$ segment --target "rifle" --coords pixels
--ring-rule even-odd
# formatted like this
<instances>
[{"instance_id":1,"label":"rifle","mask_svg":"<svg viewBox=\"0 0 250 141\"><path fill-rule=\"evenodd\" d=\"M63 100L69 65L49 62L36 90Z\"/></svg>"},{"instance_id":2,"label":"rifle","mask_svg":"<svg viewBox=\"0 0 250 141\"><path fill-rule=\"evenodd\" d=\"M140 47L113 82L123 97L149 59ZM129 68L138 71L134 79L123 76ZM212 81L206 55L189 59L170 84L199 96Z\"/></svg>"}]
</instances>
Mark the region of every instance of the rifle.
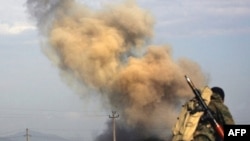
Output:
<instances>
[{"instance_id":1,"label":"rifle","mask_svg":"<svg viewBox=\"0 0 250 141\"><path fill-rule=\"evenodd\" d=\"M207 115L211 121L210 121L216 131L221 138L222 139L224 140L224 131L223 129L216 120L212 114L206 103L204 101L199 90L195 87L190 78L185 75L185 77L194 94L195 94L195 96L199 103L202 107L204 111Z\"/></svg>"}]
</instances>

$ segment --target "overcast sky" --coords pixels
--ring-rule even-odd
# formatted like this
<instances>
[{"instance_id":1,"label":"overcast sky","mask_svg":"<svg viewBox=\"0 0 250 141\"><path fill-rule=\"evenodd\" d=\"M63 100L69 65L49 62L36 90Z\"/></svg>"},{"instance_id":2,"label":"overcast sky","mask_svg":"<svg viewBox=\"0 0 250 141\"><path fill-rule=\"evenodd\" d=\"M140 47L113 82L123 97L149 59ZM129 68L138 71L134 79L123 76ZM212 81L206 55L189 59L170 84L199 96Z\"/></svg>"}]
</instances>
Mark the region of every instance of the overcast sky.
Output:
<instances>
[{"instance_id":1,"label":"overcast sky","mask_svg":"<svg viewBox=\"0 0 250 141\"><path fill-rule=\"evenodd\" d=\"M77 137L90 139L97 134L102 132L105 127L105 121L109 120L108 115L111 114L111 109L102 109L95 98L87 98L81 97L73 91L64 83L60 77L58 69L50 62L41 49L37 30L33 22L28 17L25 7L25 0L9 0L1 2L0 15L0 113L0 136L22 131L26 128L47 133L54 133L62 135L66 137ZM230 109L237 124L250 124L250 115L249 111L250 95L249 90L250 68L249 56L250 54L250 0L212 0L206 1L194 0L190 1L186 0L138 0L138 5L152 13L155 19L154 37L152 43L153 44L161 45L166 44L171 45L174 59L184 57L189 58L198 63L210 78L210 86L221 86L224 90L226 94L225 102ZM85 0L78 0L94 8L100 7L103 2L107 2L112 0L94 0L90 3Z\"/></svg>"}]
</instances>

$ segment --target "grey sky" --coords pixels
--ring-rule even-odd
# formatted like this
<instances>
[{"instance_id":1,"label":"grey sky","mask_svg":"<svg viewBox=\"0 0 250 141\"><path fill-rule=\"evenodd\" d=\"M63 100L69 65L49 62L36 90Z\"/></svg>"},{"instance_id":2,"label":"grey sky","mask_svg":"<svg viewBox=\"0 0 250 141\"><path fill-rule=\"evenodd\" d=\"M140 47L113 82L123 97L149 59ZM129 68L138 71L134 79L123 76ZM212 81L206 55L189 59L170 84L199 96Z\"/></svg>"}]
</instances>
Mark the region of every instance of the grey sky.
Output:
<instances>
[{"instance_id":1,"label":"grey sky","mask_svg":"<svg viewBox=\"0 0 250 141\"><path fill-rule=\"evenodd\" d=\"M36 28L32 21L28 19L24 6L25 0L10 0L1 2L0 17L0 46L1 50L0 55L0 119L0 136L21 131L27 128L43 132L51 132L68 137L73 136L89 139L97 133L101 133L105 126L105 121L109 120L107 115L111 114L111 109L102 109L95 98L91 97L86 98L81 97L67 86L60 77L59 71L54 67L41 50ZM249 37L250 33L250 1L244 0L214 0L204 1L194 0L190 1L186 0L178 0L174 1L166 0L138 0L138 4L143 8L148 9L153 15L155 19L155 35L151 44L171 44L173 51L173 57L176 59L183 57L189 58L199 63L202 68L210 77L210 86L218 85L224 88L226 95L226 103L230 109L235 119L236 123L243 124L250 124L250 114L247 113L250 100L249 91L250 65L249 61L250 49L249 47L250 43ZM110 0L95 0L89 3L87 1L81 0L94 8L99 7L105 2Z\"/></svg>"}]
</instances>

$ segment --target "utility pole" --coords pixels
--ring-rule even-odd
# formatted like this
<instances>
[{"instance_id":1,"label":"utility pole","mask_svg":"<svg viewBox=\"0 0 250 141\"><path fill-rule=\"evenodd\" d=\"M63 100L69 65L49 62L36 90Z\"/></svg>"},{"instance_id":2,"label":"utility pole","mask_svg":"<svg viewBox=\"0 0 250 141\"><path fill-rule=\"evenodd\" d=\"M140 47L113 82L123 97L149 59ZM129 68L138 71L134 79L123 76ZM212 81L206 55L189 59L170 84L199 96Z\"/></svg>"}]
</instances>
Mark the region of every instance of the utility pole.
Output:
<instances>
[{"instance_id":1,"label":"utility pole","mask_svg":"<svg viewBox=\"0 0 250 141\"><path fill-rule=\"evenodd\" d=\"M26 141L29 141L29 137L31 136L29 133L29 131L27 127L26 130L26 134L23 136L26 136Z\"/></svg>"},{"instance_id":2,"label":"utility pole","mask_svg":"<svg viewBox=\"0 0 250 141\"><path fill-rule=\"evenodd\" d=\"M112 118L113 130L113 141L116 141L116 132L115 119L119 117L119 114L116 114L116 111L112 111L112 115L113 116L109 115L109 118Z\"/></svg>"}]
</instances>

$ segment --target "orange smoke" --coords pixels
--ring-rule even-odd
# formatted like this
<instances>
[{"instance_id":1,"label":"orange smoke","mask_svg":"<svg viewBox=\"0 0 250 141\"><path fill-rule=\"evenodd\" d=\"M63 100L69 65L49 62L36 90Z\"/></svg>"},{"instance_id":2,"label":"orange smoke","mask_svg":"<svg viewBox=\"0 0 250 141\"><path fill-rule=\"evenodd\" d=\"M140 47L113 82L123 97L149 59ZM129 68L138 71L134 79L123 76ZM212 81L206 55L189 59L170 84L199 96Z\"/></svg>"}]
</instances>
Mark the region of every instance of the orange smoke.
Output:
<instances>
[{"instance_id":1,"label":"orange smoke","mask_svg":"<svg viewBox=\"0 0 250 141\"><path fill-rule=\"evenodd\" d=\"M145 10L138 7L135 2L126 2L119 5L110 5L99 10L92 10L83 5L72 0L47 1L45 2L29 0L27 2L31 14L36 18L38 26L47 44L45 48L46 54L58 67L63 73L62 77L67 76L67 80L69 80L97 90L101 96L109 100L109 105L116 108L121 115L121 121L123 125L129 128L136 128L140 127L142 135L156 135L163 139L163 135L166 130L170 130L176 117L176 106L183 99L192 96L191 90L187 85L184 78L185 74L190 75L199 86L203 86L206 80L198 64L190 60L186 59L174 60L171 55L172 51L171 47L167 46L150 46L147 44L153 36L153 29L154 21L152 15ZM46 8L45 11L39 11L38 7ZM81 93L84 95L92 94L91 93ZM74 85L71 81L67 83ZM47 18L49 20L42 20Z\"/></svg>"}]
</instances>

